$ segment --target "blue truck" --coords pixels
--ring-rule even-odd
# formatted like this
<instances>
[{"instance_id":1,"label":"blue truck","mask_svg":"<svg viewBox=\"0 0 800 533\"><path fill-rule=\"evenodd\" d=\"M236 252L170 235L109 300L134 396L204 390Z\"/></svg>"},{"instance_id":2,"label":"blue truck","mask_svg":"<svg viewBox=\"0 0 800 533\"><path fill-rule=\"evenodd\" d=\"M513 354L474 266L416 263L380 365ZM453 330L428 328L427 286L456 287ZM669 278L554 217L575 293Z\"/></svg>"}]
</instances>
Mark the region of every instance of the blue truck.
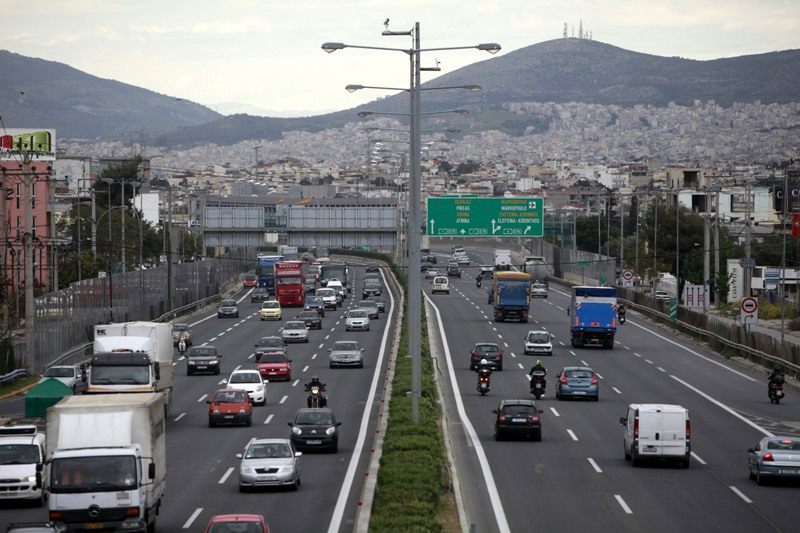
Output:
<instances>
[{"instance_id":1,"label":"blue truck","mask_svg":"<svg viewBox=\"0 0 800 533\"><path fill-rule=\"evenodd\" d=\"M511 271L501 271L494 274L493 286L489 294L489 303L493 304L495 321L500 322L507 320L517 320L521 322L528 322L531 293L532 278L530 274Z\"/></svg>"},{"instance_id":2,"label":"blue truck","mask_svg":"<svg viewBox=\"0 0 800 533\"><path fill-rule=\"evenodd\" d=\"M571 314L570 329L572 347L577 348L590 345L600 346L607 349L613 349L617 325L617 290L611 287L576 286L572 288L571 305L568 309L568 314Z\"/></svg>"},{"instance_id":3,"label":"blue truck","mask_svg":"<svg viewBox=\"0 0 800 533\"><path fill-rule=\"evenodd\" d=\"M268 294L272 295L276 295L275 286L275 263L283 261L283 256L275 255L259 254L257 258L256 273L258 280L258 287L267 288Z\"/></svg>"}]
</instances>

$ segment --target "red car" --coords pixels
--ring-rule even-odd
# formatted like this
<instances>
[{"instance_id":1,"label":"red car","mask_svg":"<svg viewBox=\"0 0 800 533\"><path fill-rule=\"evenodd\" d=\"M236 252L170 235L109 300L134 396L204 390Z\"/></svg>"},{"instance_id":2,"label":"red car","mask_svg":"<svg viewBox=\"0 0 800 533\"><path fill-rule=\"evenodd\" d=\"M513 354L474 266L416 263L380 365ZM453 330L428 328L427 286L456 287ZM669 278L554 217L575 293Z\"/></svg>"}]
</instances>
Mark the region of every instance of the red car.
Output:
<instances>
[{"instance_id":1,"label":"red car","mask_svg":"<svg viewBox=\"0 0 800 533\"><path fill-rule=\"evenodd\" d=\"M257 277L253 274L248 274L243 277L242 284L243 288L248 288L257 287L258 283Z\"/></svg>"},{"instance_id":2,"label":"red car","mask_svg":"<svg viewBox=\"0 0 800 533\"><path fill-rule=\"evenodd\" d=\"M233 531L237 532L242 531L248 533L270 533L270 530L262 515L246 514L230 514L226 515L217 515L212 517L206 528L205 533L229 533ZM228 527L229 523L237 525L233 527Z\"/></svg>"},{"instance_id":3,"label":"red car","mask_svg":"<svg viewBox=\"0 0 800 533\"><path fill-rule=\"evenodd\" d=\"M212 399L207 401L209 405L208 417L208 424L210 428L221 424L242 424L248 426L252 426L252 406L247 391L238 389L220 389L214 395Z\"/></svg>"},{"instance_id":4,"label":"red car","mask_svg":"<svg viewBox=\"0 0 800 533\"><path fill-rule=\"evenodd\" d=\"M283 353L266 353L261 356L258 363L258 369L261 375L264 380L272 380L283 379L288 381L291 380L291 360Z\"/></svg>"}]
</instances>

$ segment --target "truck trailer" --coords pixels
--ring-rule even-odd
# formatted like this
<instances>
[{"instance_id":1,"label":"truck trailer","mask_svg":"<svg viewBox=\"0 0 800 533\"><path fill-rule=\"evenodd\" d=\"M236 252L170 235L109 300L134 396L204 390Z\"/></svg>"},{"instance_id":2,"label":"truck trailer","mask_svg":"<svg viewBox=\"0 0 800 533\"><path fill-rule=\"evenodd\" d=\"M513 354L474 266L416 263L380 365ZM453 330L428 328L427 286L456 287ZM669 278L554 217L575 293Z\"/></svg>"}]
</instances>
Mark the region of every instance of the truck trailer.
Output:
<instances>
[{"instance_id":1,"label":"truck trailer","mask_svg":"<svg viewBox=\"0 0 800 533\"><path fill-rule=\"evenodd\" d=\"M529 310L531 298L531 289L532 279L530 274L519 272L501 271L495 273L492 288L489 294L489 303L493 304L495 321L500 322L507 320L517 320L521 322L528 322Z\"/></svg>"},{"instance_id":2,"label":"truck trailer","mask_svg":"<svg viewBox=\"0 0 800 533\"><path fill-rule=\"evenodd\" d=\"M576 286L572 288L571 305L567 312L572 315L570 325L571 341L572 347L577 348L589 345L596 345L609 349L613 349L617 323L617 290L613 287L602 287Z\"/></svg>"},{"instance_id":3,"label":"truck trailer","mask_svg":"<svg viewBox=\"0 0 800 533\"><path fill-rule=\"evenodd\" d=\"M52 522L65 525L69 531L138 532L153 532L165 489L166 477L165 395L161 393L121 394L69 396L49 408L46 416L47 450L47 469L49 477L49 517Z\"/></svg>"}]
</instances>

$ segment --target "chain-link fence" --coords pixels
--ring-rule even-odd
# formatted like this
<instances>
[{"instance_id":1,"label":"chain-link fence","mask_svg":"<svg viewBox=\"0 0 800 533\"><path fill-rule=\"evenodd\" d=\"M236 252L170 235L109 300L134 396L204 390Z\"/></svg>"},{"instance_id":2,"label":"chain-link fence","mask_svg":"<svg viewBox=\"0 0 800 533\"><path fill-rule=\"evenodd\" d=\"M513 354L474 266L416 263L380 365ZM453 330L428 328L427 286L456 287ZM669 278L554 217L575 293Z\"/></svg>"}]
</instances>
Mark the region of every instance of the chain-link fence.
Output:
<instances>
[{"instance_id":1,"label":"chain-link fence","mask_svg":"<svg viewBox=\"0 0 800 533\"><path fill-rule=\"evenodd\" d=\"M52 363L69 360L71 353L80 358L85 354L80 348L93 341L93 329L96 324L141 320L146 321L166 321L209 302L220 294L228 283L238 282L240 274L254 270L257 251L253 248L232 249L220 257L173 265L175 271L170 284L168 265L150 269L116 274L102 278L89 279L74 283L68 288L35 299L34 323L29 361L24 361L24 365L35 373L41 373ZM15 349L17 361L23 361L24 344L16 344Z\"/></svg>"}]
</instances>

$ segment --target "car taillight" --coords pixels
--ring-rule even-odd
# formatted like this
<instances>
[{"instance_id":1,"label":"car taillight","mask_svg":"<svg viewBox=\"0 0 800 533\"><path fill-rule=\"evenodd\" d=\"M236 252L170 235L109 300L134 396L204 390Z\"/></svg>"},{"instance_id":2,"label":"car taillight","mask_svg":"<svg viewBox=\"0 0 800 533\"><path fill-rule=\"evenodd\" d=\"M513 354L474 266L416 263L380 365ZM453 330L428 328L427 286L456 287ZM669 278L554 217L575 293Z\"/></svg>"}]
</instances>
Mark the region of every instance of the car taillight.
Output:
<instances>
[{"instance_id":1,"label":"car taillight","mask_svg":"<svg viewBox=\"0 0 800 533\"><path fill-rule=\"evenodd\" d=\"M762 457L762 461L767 462L774 462L774 457L772 453L767 453Z\"/></svg>"},{"instance_id":2,"label":"car taillight","mask_svg":"<svg viewBox=\"0 0 800 533\"><path fill-rule=\"evenodd\" d=\"M502 356L502 352L497 352L496 355L497 358L501 358Z\"/></svg>"},{"instance_id":3,"label":"car taillight","mask_svg":"<svg viewBox=\"0 0 800 533\"><path fill-rule=\"evenodd\" d=\"M537 414L534 414L532 417L532 421L533 423L537 423L539 422L539 418Z\"/></svg>"},{"instance_id":4,"label":"car taillight","mask_svg":"<svg viewBox=\"0 0 800 533\"><path fill-rule=\"evenodd\" d=\"M633 433L634 439L638 439L639 435L639 421L637 417L634 421L634 426Z\"/></svg>"},{"instance_id":5,"label":"car taillight","mask_svg":"<svg viewBox=\"0 0 800 533\"><path fill-rule=\"evenodd\" d=\"M563 374L561 377L561 384L567 385L568 383L566 374Z\"/></svg>"},{"instance_id":6,"label":"car taillight","mask_svg":"<svg viewBox=\"0 0 800 533\"><path fill-rule=\"evenodd\" d=\"M691 430L690 420L687 419L686 422L686 439L689 440L690 440Z\"/></svg>"},{"instance_id":7,"label":"car taillight","mask_svg":"<svg viewBox=\"0 0 800 533\"><path fill-rule=\"evenodd\" d=\"M596 386L598 383L597 376L596 374L592 376L592 378L591 385Z\"/></svg>"},{"instance_id":8,"label":"car taillight","mask_svg":"<svg viewBox=\"0 0 800 533\"><path fill-rule=\"evenodd\" d=\"M475 351L471 352L471 356L473 357L477 357L478 356L477 352L473 352Z\"/></svg>"},{"instance_id":9,"label":"car taillight","mask_svg":"<svg viewBox=\"0 0 800 533\"><path fill-rule=\"evenodd\" d=\"M505 415L504 413L500 413L498 416L498 423L500 424L504 424L505 422Z\"/></svg>"}]
</instances>

